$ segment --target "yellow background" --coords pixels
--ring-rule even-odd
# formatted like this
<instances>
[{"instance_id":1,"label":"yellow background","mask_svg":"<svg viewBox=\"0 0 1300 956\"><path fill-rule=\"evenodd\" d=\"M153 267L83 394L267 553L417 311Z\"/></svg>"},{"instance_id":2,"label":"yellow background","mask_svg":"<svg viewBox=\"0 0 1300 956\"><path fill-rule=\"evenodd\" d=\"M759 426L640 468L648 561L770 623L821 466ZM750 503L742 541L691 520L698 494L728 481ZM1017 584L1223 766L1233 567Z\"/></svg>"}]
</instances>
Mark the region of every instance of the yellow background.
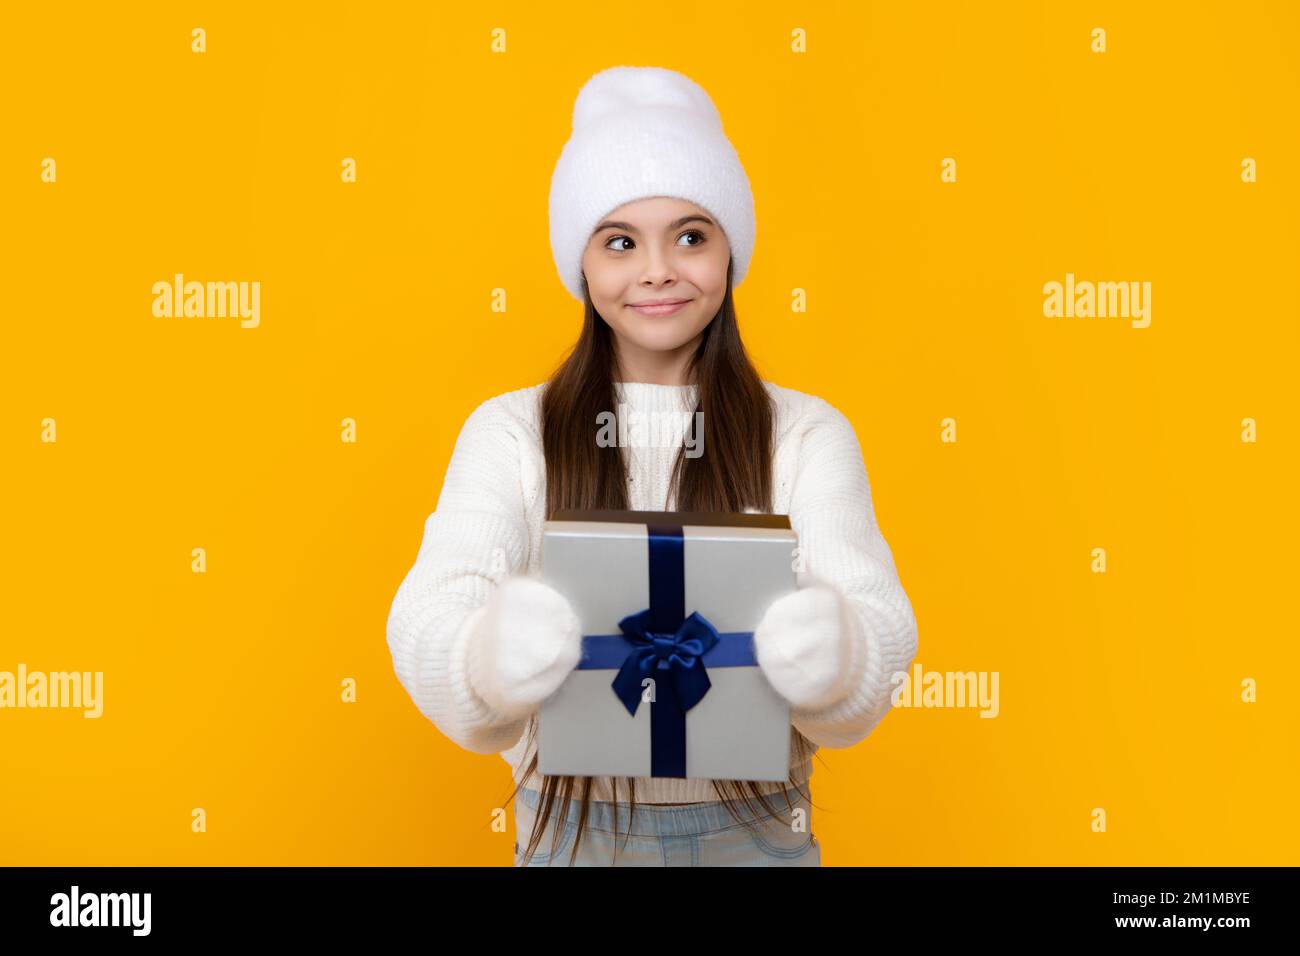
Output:
<instances>
[{"instance_id":1,"label":"yellow background","mask_svg":"<svg viewBox=\"0 0 1300 956\"><path fill-rule=\"evenodd\" d=\"M879 520L917 614L924 669L1000 672L1001 716L981 720L974 709L896 710L858 747L822 753L812 783L825 864L1286 864L1297 858L1296 406L1299 18L1293 4L961 3L668 4L312 5L154 3L119 9L16 7L0 40L5 322L0 389L5 535L0 670L104 670L104 717L86 721L78 711L0 710L0 862L11 864L510 864L515 832L489 828L511 782L502 758L463 753L418 712L395 678L384 632L390 601L414 557L461 422L486 397L542 381L577 335L582 314L556 278L547 233L547 189L581 83L607 65L658 65L686 72L711 94L752 181L757 214L756 254L736 297L745 341L765 379L827 398L850 417L862 442ZM151 285L178 272L190 279L262 282L262 321L153 318ZM1042 285L1070 272L1079 279L1152 282L1152 321L1044 318ZM957 159L958 182L939 182L942 157ZM358 680L358 703L339 702L344 677ZM40 182L42 158L57 159L58 183ZM345 156L357 158L359 182L339 181ZM1109 572L1091 573L1092 548L1106 548ZM207 549L207 574L190 572L193 547ZM808 313L790 311L793 288L808 290ZM43 418L57 420L58 443L39 441ZM1245 156L1258 160L1258 183L1240 181ZM508 312L490 312L492 289L507 289ZM190 52L194 26L207 29L207 53ZM1108 52L1090 51L1092 28L1106 28ZM1240 701L1242 679L1258 681L1258 703ZM192 808L207 810L207 833L191 833ZM357 419L358 443L339 440L345 417ZM1245 417L1258 421L1258 443L1239 440ZM957 420L958 443L939 442L946 417ZM808 53L790 52L793 29L806 29ZM1094 807L1107 811L1107 833L1091 831ZM490 52L495 27L506 30L507 52Z\"/></svg>"}]
</instances>

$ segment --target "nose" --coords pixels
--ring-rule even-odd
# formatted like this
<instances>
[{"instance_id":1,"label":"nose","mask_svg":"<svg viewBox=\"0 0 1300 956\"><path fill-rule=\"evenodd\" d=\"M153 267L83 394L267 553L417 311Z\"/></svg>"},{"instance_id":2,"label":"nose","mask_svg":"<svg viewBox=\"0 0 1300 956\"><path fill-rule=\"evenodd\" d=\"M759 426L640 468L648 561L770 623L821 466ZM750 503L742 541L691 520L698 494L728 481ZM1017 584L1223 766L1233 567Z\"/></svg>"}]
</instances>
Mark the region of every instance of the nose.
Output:
<instances>
[{"instance_id":1,"label":"nose","mask_svg":"<svg viewBox=\"0 0 1300 956\"><path fill-rule=\"evenodd\" d=\"M647 256L644 271L640 281L642 285L659 286L676 281L676 273L671 258L651 249Z\"/></svg>"}]
</instances>

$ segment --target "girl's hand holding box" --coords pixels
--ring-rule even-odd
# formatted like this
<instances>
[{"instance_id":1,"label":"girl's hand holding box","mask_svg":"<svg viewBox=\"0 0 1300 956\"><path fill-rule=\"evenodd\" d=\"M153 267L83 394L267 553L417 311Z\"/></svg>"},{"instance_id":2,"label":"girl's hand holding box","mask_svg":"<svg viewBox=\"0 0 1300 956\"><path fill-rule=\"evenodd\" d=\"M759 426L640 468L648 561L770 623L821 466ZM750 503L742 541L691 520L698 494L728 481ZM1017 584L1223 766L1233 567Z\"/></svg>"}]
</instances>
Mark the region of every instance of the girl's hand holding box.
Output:
<instances>
[{"instance_id":1,"label":"girl's hand holding box","mask_svg":"<svg viewBox=\"0 0 1300 956\"><path fill-rule=\"evenodd\" d=\"M770 605L754 633L755 654L760 667L775 690L796 709L811 710L829 707L847 696L859 678L851 672L855 620L837 589L830 584L814 583L779 598Z\"/></svg>"},{"instance_id":2,"label":"girl's hand holding box","mask_svg":"<svg viewBox=\"0 0 1300 956\"><path fill-rule=\"evenodd\" d=\"M531 577L508 576L497 587L487 604L473 612L476 618L467 625L473 630L468 649L468 672L471 685L487 705L504 718L517 718L531 714L554 692L577 665L581 655L581 625L568 600L551 586Z\"/></svg>"}]
</instances>

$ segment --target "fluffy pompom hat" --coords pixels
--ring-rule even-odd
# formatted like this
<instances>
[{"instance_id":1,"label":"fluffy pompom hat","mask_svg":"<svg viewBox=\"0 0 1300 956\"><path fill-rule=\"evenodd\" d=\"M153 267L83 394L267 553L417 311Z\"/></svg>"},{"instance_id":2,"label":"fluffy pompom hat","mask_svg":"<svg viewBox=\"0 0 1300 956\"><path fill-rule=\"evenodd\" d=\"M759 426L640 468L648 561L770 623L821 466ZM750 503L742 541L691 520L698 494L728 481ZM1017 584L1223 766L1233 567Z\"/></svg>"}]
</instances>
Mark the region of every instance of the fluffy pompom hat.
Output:
<instances>
[{"instance_id":1,"label":"fluffy pompom hat","mask_svg":"<svg viewBox=\"0 0 1300 956\"><path fill-rule=\"evenodd\" d=\"M583 298L581 260L595 226L615 208L638 199L664 195L687 200L707 210L724 230L731 249L733 288L745 278L755 239L755 217L750 183L737 154L724 133L719 113L704 88L678 72L655 67L614 66L594 74L581 88L574 104L572 133L562 151L552 177L549 201L550 242L558 273L566 289L581 302Z\"/></svg>"}]
</instances>

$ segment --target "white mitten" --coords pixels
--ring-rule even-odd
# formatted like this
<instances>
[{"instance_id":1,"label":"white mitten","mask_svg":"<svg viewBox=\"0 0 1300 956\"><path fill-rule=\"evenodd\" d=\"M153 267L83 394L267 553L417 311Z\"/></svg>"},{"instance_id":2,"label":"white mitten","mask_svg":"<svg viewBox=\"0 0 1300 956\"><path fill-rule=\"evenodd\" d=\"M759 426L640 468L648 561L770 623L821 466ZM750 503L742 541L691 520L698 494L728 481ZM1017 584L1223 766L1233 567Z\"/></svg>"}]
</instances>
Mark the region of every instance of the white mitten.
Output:
<instances>
[{"instance_id":1,"label":"white mitten","mask_svg":"<svg viewBox=\"0 0 1300 956\"><path fill-rule=\"evenodd\" d=\"M813 584L781 597L771 604L754 632L755 653L759 666L774 689L794 707L801 710L815 710L835 704L850 692L852 644L856 630L851 616L852 610L837 589L825 584Z\"/></svg>"},{"instance_id":2,"label":"white mitten","mask_svg":"<svg viewBox=\"0 0 1300 956\"><path fill-rule=\"evenodd\" d=\"M475 610L467 655L468 678L481 699L496 713L507 718L525 717L537 710L545 699L555 692L578 663L581 656L581 624L569 601L551 586L531 577L511 576L504 579L484 606Z\"/></svg>"}]
</instances>

